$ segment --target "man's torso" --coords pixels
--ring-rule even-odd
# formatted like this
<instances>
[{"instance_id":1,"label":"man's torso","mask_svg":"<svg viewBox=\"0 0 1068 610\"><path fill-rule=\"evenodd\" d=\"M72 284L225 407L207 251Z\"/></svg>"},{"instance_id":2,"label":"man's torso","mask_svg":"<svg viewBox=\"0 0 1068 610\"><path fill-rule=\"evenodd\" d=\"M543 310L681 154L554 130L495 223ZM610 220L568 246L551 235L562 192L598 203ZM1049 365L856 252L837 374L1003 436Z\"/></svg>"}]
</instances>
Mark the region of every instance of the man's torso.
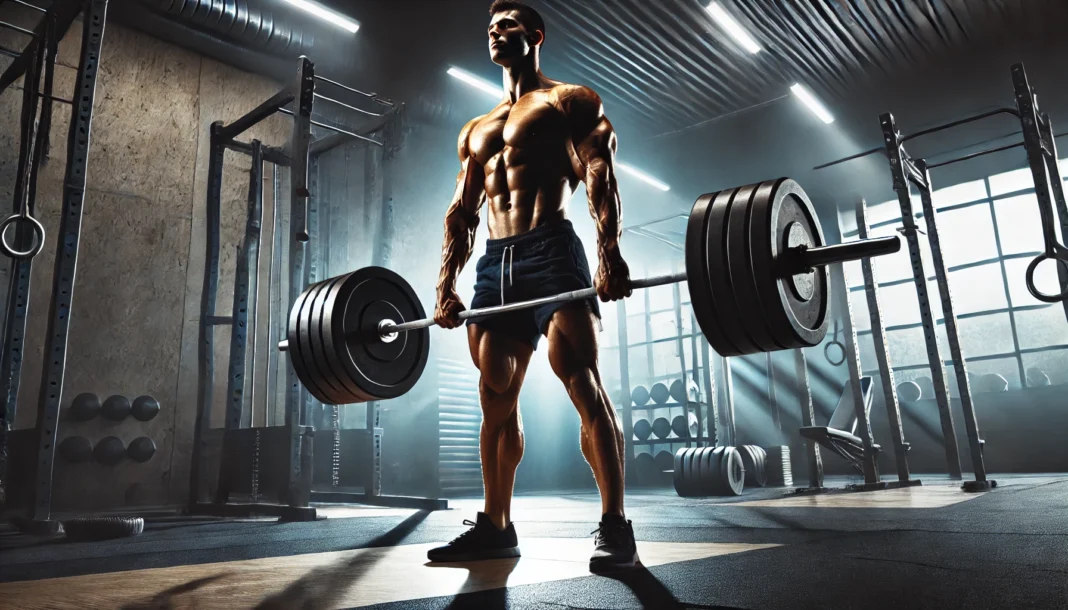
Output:
<instances>
[{"instance_id":1,"label":"man's torso","mask_svg":"<svg viewBox=\"0 0 1068 610\"><path fill-rule=\"evenodd\" d=\"M486 115L473 120L467 136L467 147L473 161L480 164L484 170L486 199L490 237L495 239L515 235L567 217L567 203L579 180L581 167L576 155L572 137L585 126L575 124L583 120L568 111L571 99L583 89L570 85L559 84L550 88L540 89L524 94L514 103L503 103Z\"/></svg>"}]
</instances>

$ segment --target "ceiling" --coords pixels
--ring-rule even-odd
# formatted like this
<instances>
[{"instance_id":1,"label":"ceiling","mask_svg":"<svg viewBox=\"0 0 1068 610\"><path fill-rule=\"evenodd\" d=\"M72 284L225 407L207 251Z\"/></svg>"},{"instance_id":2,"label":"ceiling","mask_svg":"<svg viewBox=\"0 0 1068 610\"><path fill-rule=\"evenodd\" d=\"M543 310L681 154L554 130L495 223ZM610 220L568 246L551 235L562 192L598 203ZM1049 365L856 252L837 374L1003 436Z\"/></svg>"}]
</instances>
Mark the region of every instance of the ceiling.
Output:
<instances>
[{"instance_id":1,"label":"ceiling","mask_svg":"<svg viewBox=\"0 0 1068 610\"><path fill-rule=\"evenodd\" d=\"M529 0L545 18L548 32L542 63L558 78L571 78L597 89L609 106L623 107L651 133L678 130L715 120L781 98L793 82L801 82L828 98L848 95L878 78L887 78L927 64L940 55L1014 35L1064 25L1068 4L1062 0L720 0L721 7L738 20L763 49L751 56L724 31L704 8L706 0Z\"/></svg>"}]
</instances>

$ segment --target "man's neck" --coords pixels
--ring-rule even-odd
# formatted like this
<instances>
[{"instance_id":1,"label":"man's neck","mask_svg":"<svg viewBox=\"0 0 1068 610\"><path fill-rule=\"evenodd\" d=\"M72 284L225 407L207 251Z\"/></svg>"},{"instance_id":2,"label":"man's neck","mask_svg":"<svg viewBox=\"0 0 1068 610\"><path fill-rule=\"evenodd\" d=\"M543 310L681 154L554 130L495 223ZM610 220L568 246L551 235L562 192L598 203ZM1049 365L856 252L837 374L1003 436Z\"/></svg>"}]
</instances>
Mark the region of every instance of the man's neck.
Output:
<instances>
[{"instance_id":1,"label":"man's neck","mask_svg":"<svg viewBox=\"0 0 1068 610\"><path fill-rule=\"evenodd\" d=\"M542 78L536 59L519 62L503 69L503 79L504 89L511 102L515 103L521 96L530 91L541 88Z\"/></svg>"}]
</instances>

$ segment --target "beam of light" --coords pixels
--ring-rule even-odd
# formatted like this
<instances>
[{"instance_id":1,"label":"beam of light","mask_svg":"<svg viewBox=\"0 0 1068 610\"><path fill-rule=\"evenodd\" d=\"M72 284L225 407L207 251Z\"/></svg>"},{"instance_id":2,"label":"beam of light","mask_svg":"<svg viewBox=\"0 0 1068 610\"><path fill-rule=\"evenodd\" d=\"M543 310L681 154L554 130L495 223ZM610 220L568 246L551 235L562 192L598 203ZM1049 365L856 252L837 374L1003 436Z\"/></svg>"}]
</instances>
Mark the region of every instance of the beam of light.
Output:
<instances>
[{"instance_id":1,"label":"beam of light","mask_svg":"<svg viewBox=\"0 0 1068 610\"><path fill-rule=\"evenodd\" d=\"M825 123L829 124L833 122L834 118L827 110L805 87L800 84L793 84L790 89L793 94L797 97L819 118Z\"/></svg>"},{"instance_id":2,"label":"beam of light","mask_svg":"<svg viewBox=\"0 0 1068 610\"><path fill-rule=\"evenodd\" d=\"M450 67L447 72L451 76L481 91L499 98L503 97L504 93L503 89L483 79L461 69L454 67Z\"/></svg>"},{"instance_id":3,"label":"beam of light","mask_svg":"<svg viewBox=\"0 0 1068 610\"><path fill-rule=\"evenodd\" d=\"M631 166L621 163L616 163L616 168L632 176L641 180L662 191L666 192L670 190L670 186Z\"/></svg>"},{"instance_id":4,"label":"beam of light","mask_svg":"<svg viewBox=\"0 0 1068 610\"><path fill-rule=\"evenodd\" d=\"M721 7L718 2L712 2L705 8L712 16L717 23L722 27L744 48L751 54L756 54L762 49L750 35L746 32L742 26Z\"/></svg>"},{"instance_id":5,"label":"beam of light","mask_svg":"<svg viewBox=\"0 0 1068 610\"><path fill-rule=\"evenodd\" d=\"M334 24L352 33L356 33L360 27L358 23L340 14L326 8L316 3L305 0L285 0L290 4L319 18Z\"/></svg>"}]
</instances>

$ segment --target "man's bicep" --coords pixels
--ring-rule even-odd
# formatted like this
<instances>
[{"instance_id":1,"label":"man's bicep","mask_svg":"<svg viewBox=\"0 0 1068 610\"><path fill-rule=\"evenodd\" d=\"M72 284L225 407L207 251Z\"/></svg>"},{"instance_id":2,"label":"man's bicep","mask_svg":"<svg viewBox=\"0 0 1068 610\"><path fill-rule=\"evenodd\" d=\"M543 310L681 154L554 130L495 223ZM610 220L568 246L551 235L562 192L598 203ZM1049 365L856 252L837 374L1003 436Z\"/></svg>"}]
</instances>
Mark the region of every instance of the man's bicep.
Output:
<instances>
[{"instance_id":1,"label":"man's bicep","mask_svg":"<svg viewBox=\"0 0 1068 610\"><path fill-rule=\"evenodd\" d=\"M602 116L597 125L576 144L576 152L583 165L588 168L598 164L606 164L611 168L616 150L616 136L613 128L609 120Z\"/></svg>"},{"instance_id":2,"label":"man's bicep","mask_svg":"<svg viewBox=\"0 0 1068 610\"><path fill-rule=\"evenodd\" d=\"M483 199L484 185L484 174L482 166L473 158L467 156L462 162L450 208L461 210L466 219L470 219L478 214Z\"/></svg>"}]
</instances>

